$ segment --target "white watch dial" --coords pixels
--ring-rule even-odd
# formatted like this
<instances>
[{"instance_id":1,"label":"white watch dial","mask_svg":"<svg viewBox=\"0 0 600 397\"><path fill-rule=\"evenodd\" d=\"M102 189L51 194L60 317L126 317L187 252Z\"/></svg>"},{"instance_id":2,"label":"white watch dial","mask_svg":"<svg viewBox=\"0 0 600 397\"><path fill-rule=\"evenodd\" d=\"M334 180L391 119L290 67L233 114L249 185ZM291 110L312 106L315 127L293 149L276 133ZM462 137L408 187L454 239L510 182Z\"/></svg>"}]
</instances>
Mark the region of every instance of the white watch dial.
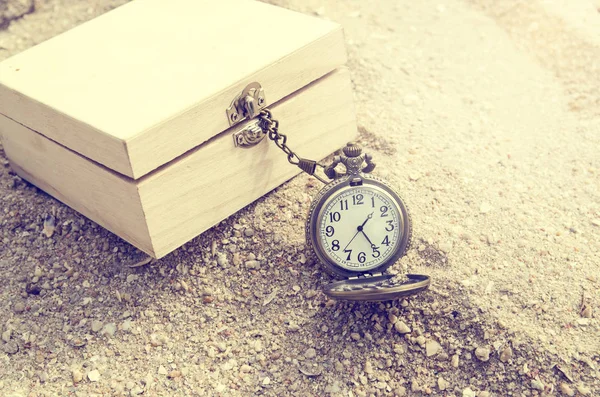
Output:
<instances>
[{"instance_id":1,"label":"white watch dial","mask_svg":"<svg viewBox=\"0 0 600 397\"><path fill-rule=\"evenodd\" d=\"M318 220L317 239L321 245L324 252L329 258L343 268L352 271L367 271L378 267L387 261L394 253L400 240L403 228L402 219L399 209L392 197L381 189L363 185L341 190L328 199L321 209Z\"/></svg>"}]
</instances>

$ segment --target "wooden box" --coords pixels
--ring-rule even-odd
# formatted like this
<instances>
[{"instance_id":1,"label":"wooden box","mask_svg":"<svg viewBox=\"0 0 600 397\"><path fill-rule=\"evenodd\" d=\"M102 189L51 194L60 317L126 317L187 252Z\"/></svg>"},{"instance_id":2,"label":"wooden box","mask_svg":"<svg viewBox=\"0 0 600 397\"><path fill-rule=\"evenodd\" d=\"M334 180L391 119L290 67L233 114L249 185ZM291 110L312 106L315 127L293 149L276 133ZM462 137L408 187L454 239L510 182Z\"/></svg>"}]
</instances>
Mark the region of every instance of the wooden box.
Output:
<instances>
[{"instance_id":1,"label":"wooden box","mask_svg":"<svg viewBox=\"0 0 600 397\"><path fill-rule=\"evenodd\" d=\"M339 25L263 3L246 0L207 1L203 0L136 0L0 63L0 129L3 147L17 174L152 256L162 257L300 172L268 138L248 149L235 146L232 134L258 124L256 119L241 114L232 127L231 103L250 83L259 82L263 91L255 90L255 106L266 106L280 122L281 132L288 135L288 144L304 158L322 159L356 135L349 71L343 68L346 58L342 29Z\"/></svg>"}]
</instances>

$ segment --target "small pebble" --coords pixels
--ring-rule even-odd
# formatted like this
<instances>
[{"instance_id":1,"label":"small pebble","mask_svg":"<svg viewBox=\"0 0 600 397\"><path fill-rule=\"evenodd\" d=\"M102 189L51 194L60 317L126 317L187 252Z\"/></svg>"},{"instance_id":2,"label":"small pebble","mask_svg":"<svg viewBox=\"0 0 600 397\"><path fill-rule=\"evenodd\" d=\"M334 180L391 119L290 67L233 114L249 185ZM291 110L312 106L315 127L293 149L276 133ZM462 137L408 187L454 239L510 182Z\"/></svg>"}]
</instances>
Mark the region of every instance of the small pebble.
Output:
<instances>
[{"instance_id":1,"label":"small pebble","mask_svg":"<svg viewBox=\"0 0 600 397\"><path fill-rule=\"evenodd\" d=\"M88 372L87 376L90 381L92 382L96 382L100 380L100 374L98 370L93 370L89 372Z\"/></svg>"},{"instance_id":2,"label":"small pebble","mask_svg":"<svg viewBox=\"0 0 600 397\"><path fill-rule=\"evenodd\" d=\"M114 323L107 323L102 329L102 330L101 334L110 336L113 337L117 330L116 324Z\"/></svg>"},{"instance_id":3,"label":"small pebble","mask_svg":"<svg viewBox=\"0 0 600 397\"><path fill-rule=\"evenodd\" d=\"M476 397L476 392L469 388L467 388L462 391L462 397Z\"/></svg>"},{"instance_id":4,"label":"small pebble","mask_svg":"<svg viewBox=\"0 0 600 397\"><path fill-rule=\"evenodd\" d=\"M502 351L499 358L501 361L505 363L512 358L513 354L512 348L509 346L502 350Z\"/></svg>"},{"instance_id":5,"label":"small pebble","mask_svg":"<svg viewBox=\"0 0 600 397\"><path fill-rule=\"evenodd\" d=\"M577 391L583 396L587 396L591 395L591 391L589 388L582 384L578 384L580 385L577 385Z\"/></svg>"},{"instance_id":6,"label":"small pebble","mask_svg":"<svg viewBox=\"0 0 600 397\"><path fill-rule=\"evenodd\" d=\"M457 355L453 355L451 361L451 363L452 367L457 368L458 368L459 364L459 356Z\"/></svg>"},{"instance_id":7,"label":"small pebble","mask_svg":"<svg viewBox=\"0 0 600 397\"><path fill-rule=\"evenodd\" d=\"M531 388L538 390L544 390L544 384L538 379L532 379L531 382Z\"/></svg>"},{"instance_id":8,"label":"small pebble","mask_svg":"<svg viewBox=\"0 0 600 397\"><path fill-rule=\"evenodd\" d=\"M14 304L13 309L15 313L19 314L24 312L25 310L25 304L22 302L18 302Z\"/></svg>"},{"instance_id":9,"label":"small pebble","mask_svg":"<svg viewBox=\"0 0 600 397\"><path fill-rule=\"evenodd\" d=\"M176 370L172 370L174 371L169 372L167 376L167 377L172 379L181 377L182 375L181 371Z\"/></svg>"},{"instance_id":10,"label":"small pebble","mask_svg":"<svg viewBox=\"0 0 600 397\"><path fill-rule=\"evenodd\" d=\"M560 384L559 388L562 394L567 395L565 396L573 397L575 394L574 390L567 384L563 382L563 383Z\"/></svg>"},{"instance_id":11,"label":"small pebble","mask_svg":"<svg viewBox=\"0 0 600 397\"><path fill-rule=\"evenodd\" d=\"M428 341L426 344L426 353L427 357L430 357L435 355L439 353L442 349L441 345L436 341L431 340L433 341Z\"/></svg>"},{"instance_id":12,"label":"small pebble","mask_svg":"<svg viewBox=\"0 0 600 397\"><path fill-rule=\"evenodd\" d=\"M11 338L12 332L9 328L8 330L7 330L3 332L1 337L4 342L7 343L9 342Z\"/></svg>"},{"instance_id":13,"label":"small pebble","mask_svg":"<svg viewBox=\"0 0 600 397\"><path fill-rule=\"evenodd\" d=\"M421 390L420 386L416 380L414 378L411 382L411 391L414 392L419 392Z\"/></svg>"},{"instance_id":14,"label":"small pebble","mask_svg":"<svg viewBox=\"0 0 600 397\"><path fill-rule=\"evenodd\" d=\"M361 339L360 334L356 333L351 333L350 336L353 340L357 341Z\"/></svg>"},{"instance_id":15,"label":"small pebble","mask_svg":"<svg viewBox=\"0 0 600 397\"><path fill-rule=\"evenodd\" d=\"M486 362L489 360L490 356L490 349L485 347L480 347L475 350L475 356L481 361Z\"/></svg>"},{"instance_id":16,"label":"small pebble","mask_svg":"<svg viewBox=\"0 0 600 397\"><path fill-rule=\"evenodd\" d=\"M247 228L244 230L244 234L246 237L250 237L254 236L255 233L253 229L251 228Z\"/></svg>"},{"instance_id":17,"label":"small pebble","mask_svg":"<svg viewBox=\"0 0 600 397\"><path fill-rule=\"evenodd\" d=\"M245 266L249 269L259 269L260 267L260 262L256 260L249 260L245 262Z\"/></svg>"},{"instance_id":18,"label":"small pebble","mask_svg":"<svg viewBox=\"0 0 600 397\"><path fill-rule=\"evenodd\" d=\"M316 356L316 350L313 348L309 348L305 353L305 357L309 359L315 358Z\"/></svg>"},{"instance_id":19,"label":"small pebble","mask_svg":"<svg viewBox=\"0 0 600 397\"><path fill-rule=\"evenodd\" d=\"M4 343L2 346L2 349L5 353L10 354L15 354L19 351L19 347L17 343L13 341L9 341L8 343Z\"/></svg>"},{"instance_id":20,"label":"small pebble","mask_svg":"<svg viewBox=\"0 0 600 397\"><path fill-rule=\"evenodd\" d=\"M439 390L442 391L446 390L446 389L448 386L448 382L444 379L441 377L439 377L437 382Z\"/></svg>"},{"instance_id":21,"label":"small pebble","mask_svg":"<svg viewBox=\"0 0 600 397\"><path fill-rule=\"evenodd\" d=\"M91 330L94 332L98 332L102 329L103 325L103 323L102 322L97 320L93 320L91 324Z\"/></svg>"},{"instance_id":22,"label":"small pebble","mask_svg":"<svg viewBox=\"0 0 600 397\"><path fill-rule=\"evenodd\" d=\"M593 314L592 311L592 307L588 305L581 311L581 316L585 318L591 318Z\"/></svg>"},{"instance_id":23,"label":"small pebble","mask_svg":"<svg viewBox=\"0 0 600 397\"><path fill-rule=\"evenodd\" d=\"M82 381L83 377L83 373L78 369L73 369L72 372L72 379L74 383L78 383Z\"/></svg>"},{"instance_id":24,"label":"small pebble","mask_svg":"<svg viewBox=\"0 0 600 397\"><path fill-rule=\"evenodd\" d=\"M399 333L402 334L406 334L411 332L411 330L407 325L407 324L402 321L397 321L394 325L395 330Z\"/></svg>"}]
</instances>

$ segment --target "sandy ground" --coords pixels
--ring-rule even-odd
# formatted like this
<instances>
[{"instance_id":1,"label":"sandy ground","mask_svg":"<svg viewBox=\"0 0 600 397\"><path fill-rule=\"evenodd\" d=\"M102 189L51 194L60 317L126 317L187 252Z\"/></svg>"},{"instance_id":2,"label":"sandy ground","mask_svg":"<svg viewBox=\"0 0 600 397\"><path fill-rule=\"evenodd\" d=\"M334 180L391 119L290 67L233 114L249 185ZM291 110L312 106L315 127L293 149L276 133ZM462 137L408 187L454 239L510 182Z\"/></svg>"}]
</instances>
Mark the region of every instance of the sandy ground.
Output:
<instances>
[{"instance_id":1,"label":"sandy ground","mask_svg":"<svg viewBox=\"0 0 600 397\"><path fill-rule=\"evenodd\" d=\"M351 304L328 301L319 288L329 280L304 245L303 220L319 184L304 175L296 178L158 262L131 268L145 257L137 250L15 176L0 149L0 332L0 396L127 395L168 396L326 396L403 396L408 395L475 396L600 395L600 133L600 4L596 1L439 0L358 2L282 0L273 3L344 23L355 90L360 139L379 163L376 173L393 183L412 209L416 243L394 270L430 273L435 283L429 291L411 299L385 304ZM28 8L26 0L1 3L0 14L10 23L0 33L0 60L117 6L121 1L43 0ZM59 226L51 238L43 234L43 219L52 213ZM246 261L260 261L259 269L247 269Z\"/></svg>"}]
</instances>

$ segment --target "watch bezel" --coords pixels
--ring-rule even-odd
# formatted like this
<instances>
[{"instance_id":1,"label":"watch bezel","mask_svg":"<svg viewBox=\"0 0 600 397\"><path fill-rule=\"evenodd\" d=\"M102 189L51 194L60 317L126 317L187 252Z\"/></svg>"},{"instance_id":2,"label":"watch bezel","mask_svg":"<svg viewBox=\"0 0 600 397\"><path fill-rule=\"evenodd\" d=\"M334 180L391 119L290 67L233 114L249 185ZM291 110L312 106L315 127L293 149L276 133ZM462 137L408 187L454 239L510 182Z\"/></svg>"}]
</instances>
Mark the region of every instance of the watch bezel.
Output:
<instances>
[{"instance_id":1,"label":"watch bezel","mask_svg":"<svg viewBox=\"0 0 600 397\"><path fill-rule=\"evenodd\" d=\"M357 183L356 176L341 178L332 182L324 187L315 198L310 209L306 227L306 238L307 242L313 249L318 258L328 272L332 274L347 277L352 277L367 273L379 273L384 271L392 265L404 255L410 246L412 234L412 225L409 211L400 196L384 181L378 178L368 175L360 175L360 182ZM358 186L358 185L367 186L371 185L383 191L390 196L398 210L402 230L399 242L388 259L377 266L372 268L355 271L347 269L339 264L328 256L318 239L319 216L328 200L334 196L337 192L343 189Z\"/></svg>"}]
</instances>

